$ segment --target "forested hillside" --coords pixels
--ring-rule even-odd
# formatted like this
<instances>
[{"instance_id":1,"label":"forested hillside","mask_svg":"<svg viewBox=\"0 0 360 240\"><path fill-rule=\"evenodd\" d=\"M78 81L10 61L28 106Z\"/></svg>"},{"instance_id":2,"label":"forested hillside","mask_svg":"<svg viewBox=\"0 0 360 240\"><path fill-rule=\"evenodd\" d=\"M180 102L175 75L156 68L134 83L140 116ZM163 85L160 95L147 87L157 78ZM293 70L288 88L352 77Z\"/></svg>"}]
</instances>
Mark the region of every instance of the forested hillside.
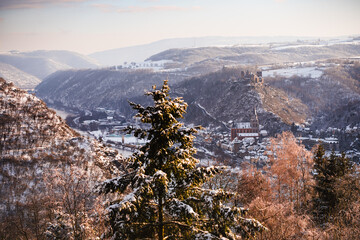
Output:
<instances>
[{"instance_id":1,"label":"forested hillside","mask_svg":"<svg viewBox=\"0 0 360 240\"><path fill-rule=\"evenodd\" d=\"M247 80L241 79L241 68L223 68L222 70L198 77L191 78L177 85L174 89L174 93L183 97L189 104L189 113L185 118L189 123L200 124L206 126L211 123L219 126L222 122L226 124L230 121L248 121L254 114L254 110L256 110L261 124L271 132L278 132L285 127L285 123L290 125L293 122L301 124L305 122L308 112L307 106L302 103L299 99L293 97L290 102L286 93L280 89L272 87L267 84L254 84Z\"/></svg>"},{"instance_id":2,"label":"forested hillside","mask_svg":"<svg viewBox=\"0 0 360 240\"><path fill-rule=\"evenodd\" d=\"M81 136L65 124L63 120L52 111L46 107L45 103L33 95L17 88L11 83L7 83L4 79L0 79L0 179L1 184L0 193L0 239L59 239L69 235L73 239L93 239L97 236L102 225L101 210L101 205L97 203L96 196L92 190L95 184L116 170L112 167L112 162L122 163L122 157L116 152L93 140L88 139Z\"/></svg>"},{"instance_id":3,"label":"forested hillside","mask_svg":"<svg viewBox=\"0 0 360 240\"><path fill-rule=\"evenodd\" d=\"M280 77L280 76L267 78L267 82L272 86L283 90L291 98L298 98L302 103L308 107L309 111L308 117L313 119L314 125L314 129L319 129L331 127L344 128L347 126L353 127L358 125L360 117L359 115L360 87L360 66L359 62L351 63L350 64L345 61L340 61L336 66L326 69L321 77L315 78L304 76Z\"/></svg>"},{"instance_id":4,"label":"forested hillside","mask_svg":"<svg viewBox=\"0 0 360 240\"><path fill-rule=\"evenodd\" d=\"M95 109L99 107L116 110L120 115L131 116L131 109L128 105L127 100L143 98L144 90L150 88L152 84L160 84L164 79L169 78L174 83L182 80L185 76L169 73L157 73L150 70L130 70L124 69L119 71L106 69L100 69L98 70L77 70L60 71L53 74L48 77L40 84L36 87L36 94L46 102L58 107L73 108L78 110L91 109Z\"/></svg>"},{"instance_id":5,"label":"forested hillside","mask_svg":"<svg viewBox=\"0 0 360 240\"><path fill-rule=\"evenodd\" d=\"M341 58L354 56L358 56L360 53L360 45L355 41L351 44L327 44L323 45L315 43L301 44L301 42L296 42L279 44L249 45L239 46L217 47L188 48L184 49L170 49L154 55L147 59L153 61L168 60L173 61L172 67L186 67L190 68L205 62L208 61L215 61L220 66L233 64L256 65L261 65L277 63L296 62L303 62L312 61L335 58Z\"/></svg>"}]
</instances>

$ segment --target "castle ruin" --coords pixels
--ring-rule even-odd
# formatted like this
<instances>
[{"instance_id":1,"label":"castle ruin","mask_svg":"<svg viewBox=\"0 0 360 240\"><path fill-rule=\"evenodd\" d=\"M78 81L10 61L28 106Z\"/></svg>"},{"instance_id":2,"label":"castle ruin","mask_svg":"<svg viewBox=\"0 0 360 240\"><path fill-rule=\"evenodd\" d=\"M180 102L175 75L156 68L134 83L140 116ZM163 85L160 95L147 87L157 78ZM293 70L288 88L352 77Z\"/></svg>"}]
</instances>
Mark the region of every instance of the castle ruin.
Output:
<instances>
[{"instance_id":1,"label":"castle ruin","mask_svg":"<svg viewBox=\"0 0 360 240\"><path fill-rule=\"evenodd\" d=\"M245 71L241 71L241 78L242 80L246 80L250 82L251 84L256 85L262 85L264 81L263 77L262 76L262 71L257 71L256 74L253 74L251 71L250 73L247 69L246 73Z\"/></svg>"}]
</instances>

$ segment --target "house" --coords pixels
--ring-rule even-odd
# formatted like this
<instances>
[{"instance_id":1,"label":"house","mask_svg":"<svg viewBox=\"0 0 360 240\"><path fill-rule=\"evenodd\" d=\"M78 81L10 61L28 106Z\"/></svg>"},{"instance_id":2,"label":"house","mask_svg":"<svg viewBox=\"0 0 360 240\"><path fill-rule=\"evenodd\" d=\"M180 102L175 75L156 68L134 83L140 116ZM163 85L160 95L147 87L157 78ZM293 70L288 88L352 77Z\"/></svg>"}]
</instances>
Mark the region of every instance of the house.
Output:
<instances>
[{"instance_id":1,"label":"house","mask_svg":"<svg viewBox=\"0 0 360 240\"><path fill-rule=\"evenodd\" d=\"M242 140L242 139L251 137L252 138L258 138L259 136L259 125L256 109L254 109L254 116L252 117L251 118L249 122L242 122L234 123L231 129L231 141L233 141L235 139Z\"/></svg>"}]
</instances>

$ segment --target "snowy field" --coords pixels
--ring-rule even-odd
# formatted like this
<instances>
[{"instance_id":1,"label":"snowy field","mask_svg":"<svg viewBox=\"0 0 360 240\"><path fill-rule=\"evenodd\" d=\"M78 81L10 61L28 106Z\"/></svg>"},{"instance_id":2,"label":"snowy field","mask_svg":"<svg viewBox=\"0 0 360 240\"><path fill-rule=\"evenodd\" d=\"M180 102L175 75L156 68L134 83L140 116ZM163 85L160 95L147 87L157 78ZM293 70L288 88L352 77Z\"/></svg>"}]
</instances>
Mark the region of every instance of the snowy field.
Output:
<instances>
[{"instance_id":1,"label":"snowy field","mask_svg":"<svg viewBox=\"0 0 360 240\"><path fill-rule=\"evenodd\" d=\"M115 149L124 157L126 158L130 157L133 153L134 152L124 149L117 149L119 148Z\"/></svg>"},{"instance_id":2,"label":"snowy field","mask_svg":"<svg viewBox=\"0 0 360 240\"><path fill-rule=\"evenodd\" d=\"M72 116L73 114L60 110L53 108L49 108L55 111L57 115L61 117L61 118L65 120L67 116Z\"/></svg>"},{"instance_id":3,"label":"snowy field","mask_svg":"<svg viewBox=\"0 0 360 240\"><path fill-rule=\"evenodd\" d=\"M144 144L146 143L146 140L142 139L139 139L133 136L129 135L125 135L124 138L124 144L131 144L135 145ZM123 138L122 136L108 135L106 136L105 136L102 138L106 141L109 140L115 142L122 142Z\"/></svg>"},{"instance_id":4,"label":"snowy field","mask_svg":"<svg viewBox=\"0 0 360 240\"><path fill-rule=\"evenodd\" d=\"M277 51L280 51L288 49L296 48L315 47L313 48L320 47L325 47L329 46L343 44L341 45L354 44L360 44L360 40L354 40L353 38L349 37L342 39L333 39L321 41L314 42L307 44L291 44L285 45L287 44L282 44L279 46L277 46L270 49Z\"/></svg>"},{"instance_id":5,"label":"snowy field","mask_svg":"<svg viewBox=\"0 0 360 240\"><path fill-rule=\"evenodd\" d=\"M296 75L304 77L319 78L323 73L324 72L320 69L316 67L304 67L302 68L284 68L272 70L266 70L262 72L264 78L265 77L273 77L278 75L279 76L290 77L294 75Z\"/></svg>"},{"instance_id":6,"label":"snowy field","mask_svg":"<svg viewBox=\"0 0 360 240\"><path fill-rule=\"evenodd\" d=\"M153 61L147 60L149 61L137 62L125 63L127 64L122 65L122 68L139 69L150 69L155 71L159 71L164 69L164 66L168 63L173 63L173 61L171 60L165 60ZM122 69L116 66L115 67L116 70Z\"/></svg>"}]
</instances>

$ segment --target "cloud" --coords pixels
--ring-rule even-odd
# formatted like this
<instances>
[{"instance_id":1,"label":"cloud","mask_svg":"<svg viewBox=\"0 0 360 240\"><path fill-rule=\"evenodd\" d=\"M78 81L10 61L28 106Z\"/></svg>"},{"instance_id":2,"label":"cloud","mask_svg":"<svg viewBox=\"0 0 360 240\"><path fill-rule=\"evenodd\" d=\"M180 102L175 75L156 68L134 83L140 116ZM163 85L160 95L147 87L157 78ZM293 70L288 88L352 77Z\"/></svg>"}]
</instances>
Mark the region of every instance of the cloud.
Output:
<instances>
[{"instance_id":1,"label":"cloud","mask_svg":"<svg viewBox=\"0 0 360 240\"><path fill-rule=\"evenodd\" d=\"M159 2L159 0L140 0L143 2Z\"/></svg>"},{"instance_id":2,"label":"cloud","mask_svg":"<svg viewBox=\"0 0 360 240\"><path fill-rule=\"evenodd\" d=\"M194 7L188 8L176 6L156 6L144 7L130 6L126 8L120 8L116 10L116 12L121 13L132 13L151 12L160 12L179 11L198 10L201 8L197 7Z\"/></svg>"},{"instance_id":3,"label":"cloud","mask_svg":"<svg viewBox=\"0 0 360 240\"><path fill-rule=\"evenodd\" d=\"M92 4L91 6L95 7L104 12L112 12L114 11L116 7L112 5L106 4Z\"/></svg>"},{"instance_id":4,"label":"cloud","mask_svg":"<svg viewBox=\"0 0 360 240\"><path fill-rule=\"evenodd\" d=\"M175 6L160 6L142 7L130 6L126 8L120 8L116 10L119 13L131 13L146 12L171 11L182 11L186 10L186 8Z\"/></svg>"},{"instance_id":5,"label":"cloud","mask_svg":"<svg viewBox=\"0 0 360 240\"><path fill-rule=\"evenodd\" d=\"M92 6L98 8L100 11L105 12L129 13L134 13L155 12L159 12L180 11L197 10L202 9L199 7L194 7L188 8L176 6L151 6L147 7L135 6L129 6L124 8L120 8L114 5L104 4L92 4ZM154 1L156 0L152 0L150 1Z\"/></svg>"},{"instance_id":6,"label":"cloud","mask_svg":"<svg viewBox=\"0 0 360 240\"><path fill-rule=\"evenodd\" d=\"M72 3L88 1L89 0L1 0L0 3L0 10L9 9L18 9L37 8L41 8L47 5L52 4L68 4Z\"/></svg>"},{"instance_id":7,"label":"cloud","mask_svg":"<svg viewBox=\"0 0 360 240\"><path fill-rule=\"evenodd\" d=\"M4 20L5 19L0 17L0 23L4 21Z\"/></svg>"}]
</instances>

